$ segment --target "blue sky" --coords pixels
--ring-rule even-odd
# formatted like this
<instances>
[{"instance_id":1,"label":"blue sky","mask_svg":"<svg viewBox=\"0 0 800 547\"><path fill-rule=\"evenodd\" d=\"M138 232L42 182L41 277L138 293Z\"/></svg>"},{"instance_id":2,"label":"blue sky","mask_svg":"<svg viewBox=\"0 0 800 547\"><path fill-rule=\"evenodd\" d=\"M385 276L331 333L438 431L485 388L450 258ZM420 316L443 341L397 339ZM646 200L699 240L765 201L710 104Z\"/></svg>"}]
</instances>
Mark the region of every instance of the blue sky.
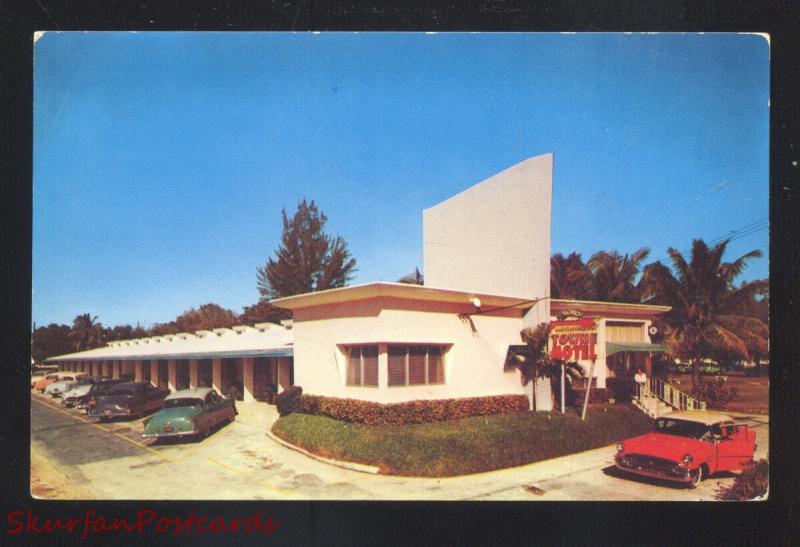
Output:
<instances>
[{"instance_id":1,"label":"blue sky","mask_svg":"<svg viewBox=\"0 0 800 547\"><path fill-rule=\"evenodd\" d=\"M212 301L237 312L258 300L255 271L279 245L281 208L292 214L300 198L314 199L329 218L328 231L344 237L359 266L354 282L393 280L422 267L422 210L526 158L548 152L554 153L552 252L580 251L586 259L597 250L651 248L653 258L663 258L669 245L687 251L693 238L715 239L768 218L769 46L761 36L720 34L649 34L165 33L48 33L35 43L34 117L33 320L38 324L71 323L76 314L90 312L106 325L166 322L191 307ZM768 277L768 232L764 228L730 243L728 259L759 248L766 256L752 262L742 279Z\"/></svg>"}]
</instances>

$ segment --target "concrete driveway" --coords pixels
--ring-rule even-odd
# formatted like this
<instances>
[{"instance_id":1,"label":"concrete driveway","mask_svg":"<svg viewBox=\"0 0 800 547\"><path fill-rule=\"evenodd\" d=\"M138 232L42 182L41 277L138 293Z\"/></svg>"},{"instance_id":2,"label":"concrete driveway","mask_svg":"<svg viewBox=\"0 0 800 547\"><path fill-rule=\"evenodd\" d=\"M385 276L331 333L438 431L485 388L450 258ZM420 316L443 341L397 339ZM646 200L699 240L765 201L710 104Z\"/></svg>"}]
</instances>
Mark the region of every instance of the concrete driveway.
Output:
<instances>
[{"instance_id":1,"label":"concrete driveway","mask_svg":"<svg viewBox=\"0 0 800 547\"><path fill-rule=\"evenodd\" d=\"M182 443L144 442L140 439L141 421L94 424L76 412L60 408L52 401L34 393L32 397L32 447L35 463L34 470L47 468L47 477L63 477L64 484L52 485L49 497L62 499L238 499L487 500L617 500L672 501L712 500L719 486L732 483L733 475L713 477L694 490L668 484L622 477L612 470L614 446L606 447L520 467L466 476L436 479L383 476L348 470L315 460L273 441L265 433L277 416L274 407L259 403L237 404L240 413L235 422L225 426L203 441ZM757 458L765 457L768 445L768 421L766 417L753 416L746 419L758 434Z\"/></svg>"}]
</instances>

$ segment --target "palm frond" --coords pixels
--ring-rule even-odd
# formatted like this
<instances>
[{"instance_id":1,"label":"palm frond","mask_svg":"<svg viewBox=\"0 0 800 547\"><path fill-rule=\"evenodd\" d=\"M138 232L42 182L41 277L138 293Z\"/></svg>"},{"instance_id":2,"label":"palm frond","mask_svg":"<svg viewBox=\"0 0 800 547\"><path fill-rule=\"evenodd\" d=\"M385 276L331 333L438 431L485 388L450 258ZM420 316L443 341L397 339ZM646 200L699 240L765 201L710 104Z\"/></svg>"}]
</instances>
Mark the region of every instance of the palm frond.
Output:
<instances>
[{"instance_id":1,"label":"palm frond","mask_svg":"<svg viewBox=\"0 0 800 547\"><path fill-rule=\"evenodd\" d=\"M727 351L740 356L745 359L750 359L750 353L744 340L734 332L725 328L719 324L714 324L709 326L709 330L718 336L718 340L715 341L713 336L707 337L707 341L713 344L716 342L720 345L715 349Z\"/></svg>"}]
</instances>

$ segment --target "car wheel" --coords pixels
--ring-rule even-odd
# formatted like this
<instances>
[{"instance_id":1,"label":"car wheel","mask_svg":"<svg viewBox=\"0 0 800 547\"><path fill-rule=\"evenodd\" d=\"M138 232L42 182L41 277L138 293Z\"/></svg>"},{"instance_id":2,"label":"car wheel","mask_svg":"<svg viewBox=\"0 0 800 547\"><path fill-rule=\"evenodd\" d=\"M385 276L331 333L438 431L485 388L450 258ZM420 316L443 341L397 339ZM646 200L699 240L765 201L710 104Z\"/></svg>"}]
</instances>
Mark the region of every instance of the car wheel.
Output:
<instances>
[{"instance_id":1,"label":"car wheel","mask_svg":"<svg viewBox=\"0 0 800 547\"><path fill-rule=\"evenodd\" d=\"M704 477L704 469L701 465L698 469L690 473L691 480L689 485L691 489L697 488Z\"/></svg>"}]
</instances>

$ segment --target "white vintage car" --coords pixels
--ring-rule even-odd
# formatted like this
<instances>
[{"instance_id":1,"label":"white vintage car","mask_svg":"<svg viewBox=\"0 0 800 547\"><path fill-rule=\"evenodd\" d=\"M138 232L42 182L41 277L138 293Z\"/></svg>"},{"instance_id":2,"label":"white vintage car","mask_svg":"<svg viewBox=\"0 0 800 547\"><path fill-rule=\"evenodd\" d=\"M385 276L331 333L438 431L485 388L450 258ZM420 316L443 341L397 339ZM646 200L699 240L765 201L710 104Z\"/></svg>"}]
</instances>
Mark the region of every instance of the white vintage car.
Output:
<instances>
[{"instance_id":1,"label":"white vintage car","mask_svg":"<svg viewBox=\"0 0 800 547\"><path fill-rule=\"evenodd\" d=\"M62 405L69 407L76 406L76 401L84 396L89 394L94 384L86 383L84 384L76 384L71 387L62 393Z\"/></svg>"},{"instance_id":2,"label":"white vintage car","mask_svg":"<svg viewBox=\"0 0 800 547\"><path fill-rule=\"evenodd\" d=\"M88 376L84 373L77 373L73 375L65 376L45 387L44 393L53 397L59 397L66 391L79 384L82 378Z\"/></svg>"}]
</instances>

